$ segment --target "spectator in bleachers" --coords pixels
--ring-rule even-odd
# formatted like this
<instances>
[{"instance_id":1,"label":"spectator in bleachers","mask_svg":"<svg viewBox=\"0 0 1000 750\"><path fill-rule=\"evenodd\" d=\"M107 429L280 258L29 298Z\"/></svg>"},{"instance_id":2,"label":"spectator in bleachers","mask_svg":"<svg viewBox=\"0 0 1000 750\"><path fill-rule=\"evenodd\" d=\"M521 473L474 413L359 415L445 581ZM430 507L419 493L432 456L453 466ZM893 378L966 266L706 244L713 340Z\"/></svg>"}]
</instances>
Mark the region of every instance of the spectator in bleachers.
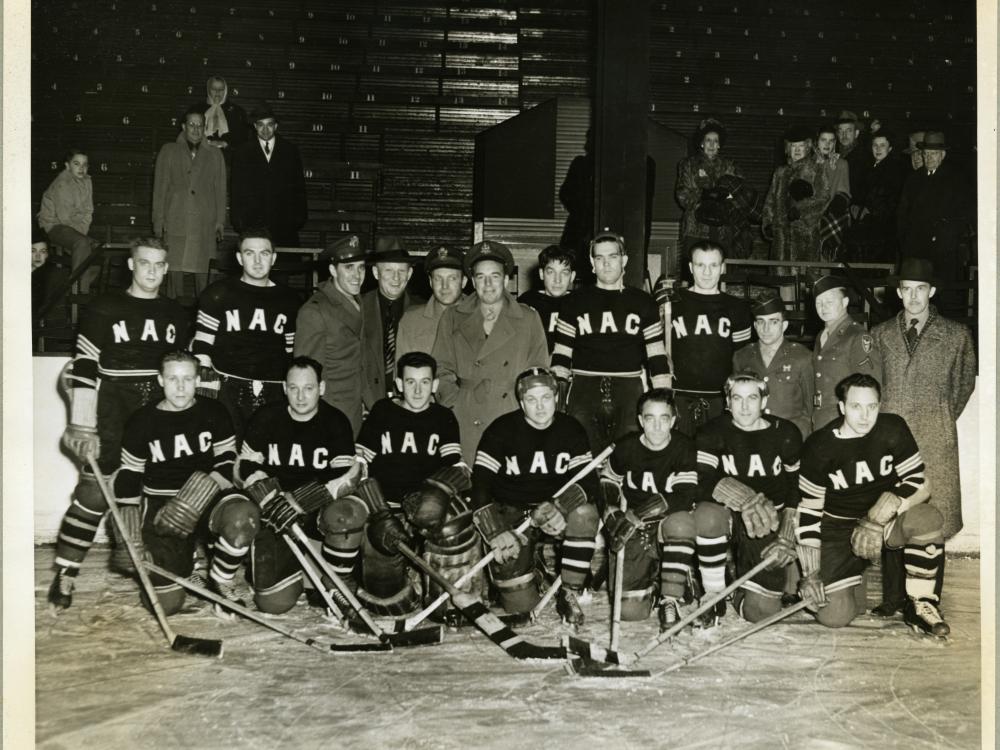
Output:
<instances>
[{"instance_id":1,"label":"spectator in bleachers","mask_svg":"<svg viewBox=\"0 0 1000 750\"><path fill-rule=\"evenodd\" d=\"M701 121L694 137L694 154L679 162L676 190L677 201L684 210L680 225L680 236L682 251L686 255L694 244L707 239L725 247L727 257L746 258L752 253L752 239L749 217L732 201L732 193L745 182L742 170L734 161L721 155L727 134L721 122L710 117Z\"/></svg>"},{"instance_id":2,"label":"spectator in bleachers","mask_svg":"<svg viewBox=\"0 0 1000 750\"><path fill-rule=\"evenodd\" d=\"M204 146L204 115L199 107L191 107L185 112L182 130L174 141L162 146L156 159L152 212L154 236L163 238L168 249L169 277L172 297L178 298L184 293L183 285L185 274L193 274L196 297L203 291L207 283L210 258L215 256L216 244L223 237L226 203L226 178L224 162L218 149Z\"/></svg>"},{"instance_id":3,"label":"spectator in bleachers","mask_svg":"<svg viewBox=\"0 0 1000 750\"><path fill-rule=\"evenodd\" d=\"M307 220L308 212L302 161L297 146L277 133L279 125L275 114L268 104L262 102L251 112L251 121L257 135L233 153L231 172L232 196L230 211L231 224L237 230L262 223L270 230L275 247L299 247L299 231Z\"/></svg>"},{"instance_id":4,"label":"spectator in bleachers","mask_svg":"<svg viewBox=\"0 0 1000 750\"><path fill-rule=\"evenodd\" d=\"M923 153L916 145L923 140L925 135L925 131L912 131L909 135L909 147L903 152L909 155L911 167L913 171L919 170L924 166Z\"/></svg>"},{"instance_id":5,"label":"spectator in bleachers","mask_svg":"<svg viewBox=\"0 0 1000 750\"><path fill-rule=\"evenodd\" d=\"M232 157L232 152L247 141L249 133L245 110L237 104L228 100L228 85L221 76L212 76L207 81L207 99L204 106L206 143L220 149L228 165Z\"/></svg>"},{"instance_id":6,"label":"spectator in bleachers","mask_svg":"<svg viewBox=\"0 0 1000 750\"><path fill-rule=\"evenodd\" d=\"M50 302L68 278L69 274L66 269L58 265L50 259L47 242L45 236L40 229L35 229L32 234L31 251L31 286L32 326L42 327L51 320L60 318L65 316L63 311L53 310L47 313L43 321L38 321L38 314L42 308Z\"/></svg>"},{"instance_id":7,"label":"spectator in bleachers","mask_svg":"<svg viewBox=\"0 0 1000 750\"><path fill-rule=\"evenodd\" d=\"M853 111L843 110L836 121L837 130L838 150L842 159L846 160L849 166L850 194L852 201L852 206L859 206L864 196L864 189L869 163L869 154L867 146L867 138L863 136L859 120Z\"/></svg>"},{"instance_id":8,"label":"spectator in bleachers","mask_svg":"<svg viewBox=\"0 0 1000 750\"><path fill-rule=\"evenodd\" d=\"M864 199L849 232L849 241L853 259L867 262L895 262L897 252L895 233L896 212L906 173L906 166L893 154L892 135L883 127L872 135L871 144L872 160L867 177Z\"/></svg>"},{"instance_id":9,"label":"spectator in bleachers","mask_svg":"<svg viewBox=\"0 0 1000 750\"><path fill-rule=\"evenodd\" d=\"M824 123L819 126L816 133L816 161L826 166L831 176L831 190L833 194L840 192L850 195L849 165L836 150L837 142L837 127L831 123Z\"/></svg>"},{"instance_id":10,"label":"spectator in bleachers","mask_svg":"<svg viewBox=\"0 0 1000 750\"><path fill-rule=\"evenodd\" d=\"M99 242L87 236L92 222L94 208L92 181L88 173L89 163L88 156L78 148L70 148L64 160L65 169L57 175L42 196L40 210L37 216L39 226L46 232L49 243L60 246L71 252L72 266L74 270L84 262ZM95 264L80 279L80 292L87 293L99 270Z\"/></svg>"},{"instance_id":11,"label":"spectator in bleachers","mask_svg":"<svg viewBox=\"0 0 1000 750\"><path fill-rule=\"evenodd\" d=\"M820 220L833 198L832 186L833 172L817 161L812 144L812 130L796 125L785 134L787 162L775 170L763 209L762 230L764 237L772 242L770 259L782 261L820 261Z\"/></svg>"},{"instance_id":12,"label":"spectator in bleachers","mask_svg":"<svg viewBox=\"0 0 1000 750\"><path fill-rule=\"evenodd\" d=\"M923 168L910 174L906 180L897 211L897 229L902 257L931 260L940 282L956 281L962 279L970 259L963 243L975 221L975 199L966 178L955 164L946 160L948 145L945 133L938 131L927 131L917 147L922 153L924 164ZM942 290L939 284L938 295L939 305L949 307L959 299L952 290Z\"/></svg>"}]
</instances>

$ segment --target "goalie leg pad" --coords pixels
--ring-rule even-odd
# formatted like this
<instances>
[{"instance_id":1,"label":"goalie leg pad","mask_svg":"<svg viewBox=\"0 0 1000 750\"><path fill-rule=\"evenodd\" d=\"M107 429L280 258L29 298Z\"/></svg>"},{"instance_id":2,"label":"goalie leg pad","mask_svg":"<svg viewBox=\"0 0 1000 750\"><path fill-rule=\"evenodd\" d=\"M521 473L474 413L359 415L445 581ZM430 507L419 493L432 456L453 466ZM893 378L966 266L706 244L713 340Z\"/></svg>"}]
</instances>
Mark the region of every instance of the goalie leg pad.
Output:
<instances>
[{"instance_id":1,"label":"goalie leg pad","mask_svg":"<svg viewBox=\"0 0 1000 750\"><path fill-rule=\"evenodd\" d=\"M694 514L686 511L671 513L659 524L658 539L661 546L660 585L660 594L682 600L687 591L687 582L692 573L695 560L695 536L696 528Z\"/></svg>"},{"instance_id":2,"label":"goalie leg pad","mask_svg":"<svg viewBox=\"0 0 1000 750\"><path fill-rule=\"evenodd\" d=\"M483 555L479 538L471 524L471 514L465 514L468 524L465 529L448 537L447 541L426 540L423 557L433 567L438 570L451 582L455 582L480 560ZM463 591L480 598L486 593L486 579L484 571L480 570L470 580L459 587ZM428 581L426 598L428 603L438 597L443 591L439 585ZM440 611L446 608L441 607L432 614L432 618L445 619L445 612ZM454 606L450 605L447 610L453 610Z\"/></svg>"},{"instance_id":3,"label":"goalie leg pad","mask_svg":"<svg viewBox=\"0 0 1000 750\"><path fill-rule=\"evenodd\" d=\"M173 497L168 500L156 515L154 523L160 533L182 537L187 537L193 532L206 508L219 491L219 485L204 472L194 471Z\"/></svg>"},{"instance_id":4,"label":"goalie leg pad","mask_svg":"<svg viewBox=\"0 0 1000 750\"><path fill-rule=\"evenodd\" d=\"M505 611L511 614L519 614L531 611L541 598L538 589L537 578L534 569L534 556L537 537L530 528L526 536L528 542L522 546L517 557L500 565L493 564L494 583L500 595L500 601Z\"/></svg>"},{"instance_id":5,"label":"goalie leg pad","mask_svg":"<svg viewBox=\"0 0 1000 750\"><path fill-rule=\"evenodd\" d=\"M211 533L226 540L230 545L236 548L248 547L261 529L259 508L243 494L238 492L228 492L216 503L209 516L208 527Z\"/></svg>"},{"instance_id":6,"label":"goalie leg pad","mask_svg":"<svg viewBox=\"0 0 1000 750\"><path fill-rule=\"evenodd\" d=\"M251 556L250 577L254 592L254 600L259 610L271 614L281 614L288 611L294 606L303 590L303 576L298 561L287 545L270 529L262 528L254 539Z\"/></svg>"},{"instance_id":7,"label":"goalie leg pad","mask_svg":"<svg viewBox=\"0 0 1000 750\"><path fill-rule=\"evenodd\" d=\"M194 564L195 537L191 536L182 539L174 536L160 534L154 526L154 518L164 501L157 498L143 498L142 517L143 521L142 534L144 557L177 576L187 578L192 572ZM159 600L168 614L178 611L183 604L185 597L185 590L173 582L150 572L150 576Z\"/></svg>"},{"instance_id":8,"label":"goalie leg pad","mask_svg":"<svg viewBox=\"0 0 1000 750\"><path fill-rule=\"evenodd\" d=\"M647 619L652 611L654 588L651 586L645 589L633 590L623 590L621 604L621 620L630 622L635 621L641 621Z\"/></svg>"},{"instance_id":9,"label":"goalie leg pad","mask_svg":"<svg viewBox=\"0 0 1000 750\"><path fill-rule=\"evenodd\" d=\"M360 548L365 525L369 516L369 509L363 500L356 495L347 495L331 502L320 512L317 521L318 530L323 534L326 543L342 548Z\"/></svg>"},{"instance_id":10,"label":"goalie leg pad","mask_svg":"<svg viewBox=\"0 0 1000 750\"><path fill-rule=\"evenodd\" d=\"M363 543L361 585L357 591L358 598L372 611L378 614L396 616L408 614L417 608L420 598L413 586L408 575L408 567L402 555L387 555L379 551L366 536Z\"/></svg>"},{"instance_id":11,"label":"goalie leg pad","mask_svg":"<svg viewBox=\"0 0 1000 750\"><path fill-rule=\"evenodd\" d=\"M116 523L110 524L108 528L109 534L113 541L113 547L111 551L111 569L127 575L135 574L135 567L124 538L132 542L137 551L142 555L142 521L140 507L136 505L120 505L119 512L124 528L120 529Z\"/></svg>"},{"instance_id":12,"label":"goalie leg pad","mask_svg":"<svg viewBox=\"0 0 1000 750\"><path fill-rule=\"evenodd\" d=\"M625 621L638 621L648 618L653 605L654 587L658 565L658 558L649 554L641 533L637 533L629 541L624 548L621 619ZM613 597L617 567L613 557L610 571L609 596Z\"/></svg>"}]
</instances>

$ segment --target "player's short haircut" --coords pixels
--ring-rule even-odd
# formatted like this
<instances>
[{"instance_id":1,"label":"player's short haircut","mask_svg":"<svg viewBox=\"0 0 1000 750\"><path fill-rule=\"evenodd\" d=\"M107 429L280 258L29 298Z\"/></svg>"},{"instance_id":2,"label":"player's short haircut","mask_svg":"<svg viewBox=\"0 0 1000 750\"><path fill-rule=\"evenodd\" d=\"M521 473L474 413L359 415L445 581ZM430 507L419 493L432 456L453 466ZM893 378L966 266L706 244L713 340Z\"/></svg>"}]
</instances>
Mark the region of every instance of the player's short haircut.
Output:
<instances>
[{"instance_id":1,"label":"player's short haircut","mask_svg":"<svg viewBox=\"0 0 1000 750\"><path fill-rule=\"evenodd\" d=\"M164 374L166 365L171 362L187 362L191 363L197 373L199 366L199 361L192 353L186 350L177 349L167 352L161 359L159 370L160 374Z\"/></svg>"},{"instance_id":2,"label":"player's short haircut","mask_svg":"<svg viewBox=\"0 0 1000 750\"><path fill-rule=\"evenodd\" d=\"M723 390L726 400L730 398L732 390L737 384L744 383L751 383L757 386L760 395L762 399L769 395L769 391L767 383L760 376L752 372L747 371L731 374L726 381Z\"/></svg>"},{"instance_id":3,"label":"player's short haircut","mask_svg":"<svg viewBox=\"0 0 1000 750\"><path fill-rule=\"evenodd\" d=\"M860 388L870 388L875 390L879 401L881 401L881 387L879 381L871 375L860 373L852 373L843 379L836 385L835 392L838 401L845 404L848 390L853 387Z\"/></svg>"},{"instance_id":4,"label":"player's short haircut","mask_svg":"<svg viewBox=\"0 0 1000 750\"><path fill-rule=\"evenodd\" d=\"M186 123L189 116L196 114L202 118L204 124L205 118L204 106L196 104L187 108L184 112L182 118L182 123Z\"/></svg>"},{"instance_id":5,"label":"player's short haircut","mask_svg":"<svg viewBox=\"0 0 1000 750\"><path fill-rule=\"evenodd\" d=\"M79 155L84 156L88 156L86 152L81 149L77 147L70 147L65 153L64 162L68 163L72 160L74 156Z\"/></svg>"},{"instance_id":6,"label":"player's short haircut","mask_svg":"<svg viewBox=\"0 0 1000 750\"><path fill-rule=\"evenodd\" d=\"M643 409L646 403L653 402L665 403L669 408L672 415L676 415L676 410L673 392L671 389L663 388L653 388L645 392L638 399L636 407L636 414L641 417Z\"/></svg>"},{"instance_id":7,"label":"player's short haircut","mask_svg":"<svg viewBox=\"0 0 1000 750\"><path fill-rule=\"evenodd\" d=\"M310 357L304 355L300 355L293 358L288 365L285 373L286 379L289 372L293 369L311 369L315 372L318 382L322 382L322 365L316 360Z\"/></svg>"},{"instance_id":8,"label":"player's short haircut","mask_svg":"<svg viewBox=\"0 0 1000 750\"><path fill-rule=\"evenodd\" d=\"M708 240L700 240L692 245L688 253L688 259L693 261L693 256L696 251L701 251L708 252L715 251L719 252L722 261L725 261L726 257L725 249L721 244Z\"/></svg>"},{"instance_id":9,"label":"player's short haircut","mask_svg":"<svg viewBox=\"0 0 1000 750\"><path fill-rule=\"evenodd\" d=\"M243 242L247 239L256 238L265 239L270 243L273 251L273 238L271 233L267 227L261 226L249 227L243 229L240 234L237 246L239 252L242 248Z\"/></svg>"},{"instance_id":10,"label":"player's short haircut","mask_svg":"<svg viewBox=\"0 0 1000 750\"><path fill-rule=\"evenodd\" d=\"M549 245L542 250L538 256L538 261L539 269L544 270L548 264L558 262L564 263L570 270L574 270L576 261L575 253L572 249L563 247L559 245Z\"/></svg>"},{"instance_id":11,"label":"player's short haircut","mask_svg":"<svg viewBox=\"0 0 1000 750\"><path fill-rule=\"evenodd\" d=\"M396 369L397 377L402 379L405 367L417 368L430 367L433 379L437 376L437 362L434 357L425 352L419 351L412 351L404 354L398 359Z\"/></svg>"},{"instance_id":12,"label":"player's short haircut","mask_svg":"<svg viewBox=\"0 0 1000 750\"><path fill-rule=\"evenodd\" d=\"M156 249L161 250L166 253L168 249L164 241L158 238L152 237L141 237L130 240L130 256L135 257L137 250L141 247Z\"/></svg>"}]
</instances>

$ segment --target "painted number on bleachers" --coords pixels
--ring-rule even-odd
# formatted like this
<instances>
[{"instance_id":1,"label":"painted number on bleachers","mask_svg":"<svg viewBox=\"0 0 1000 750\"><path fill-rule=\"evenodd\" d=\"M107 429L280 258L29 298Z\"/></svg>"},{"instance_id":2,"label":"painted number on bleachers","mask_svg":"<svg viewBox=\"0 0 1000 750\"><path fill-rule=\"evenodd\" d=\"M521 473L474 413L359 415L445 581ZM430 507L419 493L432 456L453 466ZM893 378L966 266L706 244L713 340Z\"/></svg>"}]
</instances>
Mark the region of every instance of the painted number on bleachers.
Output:
<instances>
[{"instance_id":1,"label":"painted number on bleachers","mask_svg":"<svg viewBox=\"0 0 1000 750\"><path fill-rule=\"evenodd\" d=\"M321 132L325 129L324 128L323 124L319 123L312 123L311 128L312 132Z\"/></svg>"},{"instance_id":2,"label":"painted number on bleachers","mask_svg":"<svg viewBox=\"0 0 1000 750\"><path fill-rule=\"evenodd\" d=\"M294 70L296 67L296 62L294 61L289 61L288 66L290 70Z\"/></svg>"},{"instance_id":3,"label":"painted number on bleachers","mask_svg":"<svg viewBox=\"0 0 1000 750\"><path fill-rule=\"evenodd\" d=\"M122 117L122 124L127 125L131 124L130 123L130 119L127 115Z\"/></svg>"},{"instance_id":4,"label":"painted number on bleachers","mask_svg":"<svg viewBox=\"0 0 1000 750\"><path fill-rule=\"evenodd\" d=\"M285 98L285 91L283 90L278 90L277 92L277 96L280 100Z\"/></svg>"},{"instance_id":5,"label":"painted number on bleachers","mask_svg":"<svg viewBox=\"0 0 1000 750\"><path fill-rule=\"evenodd\" d=\"M333 94L330 92L322 92L321 96L321 100L324 101L332 101L333 99Z\"/></svg>"},{"instance_id":6,"label":"painted number on bleachers","mask_svg":"<svg viewBox=\"0 0 1000 750\"><path fill-rule=\"evenodd\" d=\"M341 222L340 225L340 231L347 232L351 231L350 223L346 222Z\"/></svg>"},{"instance_id":7,"label":"painted number on bleachers","mask_svg":"<svg viewBox=\"0 0 1000 750\"><path fill-rule=\"evenodd\" d=\"M313 176L313 171L308 169L304 170L304 177L310 180Z\"/></svg>"},{"instance_id":8,"label":"painted number on bleachers","mask_svg":"<svg viewBox=\"0 0 1000 750\"><path fill-rule=\"evenodd\" d=\"M349 175L349 179L354 180L360 179L360 171L358 170L350 170Z\"/></svg>"}]
</instances>

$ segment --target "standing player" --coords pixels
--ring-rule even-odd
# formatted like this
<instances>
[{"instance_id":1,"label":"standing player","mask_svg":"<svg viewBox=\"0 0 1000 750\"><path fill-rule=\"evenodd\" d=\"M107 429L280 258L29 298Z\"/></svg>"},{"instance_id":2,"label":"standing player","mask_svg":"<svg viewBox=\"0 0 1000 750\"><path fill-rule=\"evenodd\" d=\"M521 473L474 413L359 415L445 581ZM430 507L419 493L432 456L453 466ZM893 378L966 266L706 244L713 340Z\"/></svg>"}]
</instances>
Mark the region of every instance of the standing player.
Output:
<instances>
[{"instance_id":1,"label":"standing player","mask_svg":"<svg viewBox=\"0 0 1000 750\"><path fill-rule=\"evenodd\" d=\"M838 383L836 393L842 418L825 425L812 434L803 447L799 483L801 497L797 528L798 553L803 576L800 586L801 597L817 609L817 621L829 627L847 626L865 607L861 575L870 562L879 563L883 547L902 548L906 572L904 621L915 630L942 638L951 631L938 610L942 586L944 549L943 518L937 509L925 502L933 491L925 477L924 464L910 429L900 416L880 412L881 386L873 376L855 372Z\"/></svg>"},{"instance_id":2,"label":"standing player","mask_svg":"<svg viewBox=\"0 0 1000 750\"><path fill-rule=\"evenodd\" d=\"M795 523L798 503L797 478L802 441L799 429L787 419L765 413L769 398L767 384L754 372L735 374L727 380L725 390L729 412L709 422L697 435L699 483L706 496L714 498L733 511L732 546L737 576L742 576L775 550L780 553L777 563L746 582L733 596L734 607L747 620L755 622L780 610L786 574L784 568L795 560Z\"/></svg>"},{"instance_id":3,"label":"standing player","mask_svg":"<svg viewBox=\"0 0 1000 750\"><path fill-rule=\"evenodd\" d=\"M538 311L545 329L548 348L551 355L555 345L557 325L560 310L568 295L573 289L573 284L576 277L575 265L575 253L571 250L555 245L550 245L543 249L538 255L539 277L543 284L542 290L531 289L518 297L518 302L529 305Z\"/></svg>"},{"instance_id":4,"label":"standing player","mask_svg":"<svg viewBox=\"0 0 1000 750\"><path fill-rule=\"evenodd\" d=\"M157 565L183 578L192 573L195 542L214 540L214 554L209 575L212 588L227 599L239 602L234 581L235 574L248 551L259 526L258 509L242 494L232 490L235 438L226 408L211 399L197 399L198 365L196 358L186 351L172 351L164 355L158 379L165 398L140 408L128 421L122 438L121 467L115 479L115 493L122 503L142 504L142 536L146 551ZM150 574L158 598L167 615L178 611L184 602L185 589L170 580Z\"/></svg>"},{"instance_id":5,"label":"standing player","mask_svg":"<svg viewBox=\"0 0 1000 750\"><path fill-rule=\"evenodd\" d=\"M288 364L283 383L285 402L263 405L250 419L237 464L237 481L260 507L264 525L253 544L252 575L256 606L265 613L280 614L294 606L304 588L299 563L280 535L297 521L307 534L323 538L322 553L338 570L352 571L354 559L348 541L359 538L367 511L361 503L346 502L334 509L333 500L355 488L361 470L355 459L351 426L344 413L320 400L325 389L321 364L307 357L296 357Z\"/></svg>"},{"instance_id":6,"label":"standing player","mask_svg":"<svg viewBox=\"0 0 1000 750\"><path fill-rule=\"evenodd\" d=\"M159 240L151 238L132 241L128 265L133 277L127 290L105 293L88 306L81 321L70 380L71 419L62 437L63 445L82 463L93 453L103 475L109 476L119 467L122 430L130 413L160 396L161 389L157 382L158 365L164 353L187 343L189 317L176 301L158 296L167 270L166 250ZM108 506L89 467L85 464L73 494L73 500L61 523L55 555L56 574L48 593L48 601L58 610L70 607L74 582ZM122 515L129 537L138 541L140 534L139 504L122 503ZM112 555L112 566L129 573L133 567L124 543L119 543Z\"/></svg>"},{"instance_id":7,"label":"standing player","mask_svg":"<svg viewBox=\"0 0 1000 750\"><path fill-rule=\"evenodd\" d=\"M568 401L568 412L584 426L593 452L601 450L632 424L635 403L644 390L642 376L644 365L653 387L669 387L668 365L663 338L663 327L652 296L641 290L624 286L624 273L627 260L623 238L606 228L591 242L591 263L597 278L596 285L575 291L561 307L552 364L556 376L565 379L574 378Z\"/></svg>"},{"instance_id":8,"label":"standing player","mask_svg":"<svg viewBox=\"0 0 1000 750\"><path fill-rule=\"evenodd\" d=\"M713 512L712 504L700 504L696 510L697 476L694 442L672 428L676 418L670 390L657 388L646 392L638 399L637 416L642 433L630 433L618 442L604 472L604 519L611 552L625 548L621 617L626 621L646 619L653 602L657 570L659 566L659 618L662 631L678 620L681 601L688 594L687 583L691 577L695 559L695 540L699 528L705 533L707 524L728 522L726 515ZM626 501L626 510L619 507L622 495Z\"/></svg>"},{"instance_id":9,"label":"standing player","mask_svg":"<svg viewBox=\"0 0 1000 750\"><path fill-rule=\"evenodd\" d=\"M209 286L199 298L196 333L191 346L200 363L201 395L217 395L229 412L239 441L253 412L263 404L283 402L282 379L294 345L296 316L301 300L296 292L270 280L269 276L276 259L268 229L246 229L240 238L237 260L242 269L242 277L222 279Z\"/></svg>"},{"instance_id":10,"label":"standing player","mask_svg":"<svg viewBox=\"0 0 1000 750\"><path fill-rule=\"evenodd\" d=\"M463 462L458 425L454 412L432 401L438 383L435 359L425 352L408 352L397 363L396 387L401 399L386 398L377 402L363 423L356 445L359 457L367 464L369 477L377 482L389 511L399 520L405 515L411 525L424 531L436 563L461 564L470 560L444 560L449 549L470 547L478 550L468 504L462 496L470 490L469 470ZM380 590L394 596L403 591L415 602L407 577L406 561L397 553L387 557L367 540L364 546L364 593L366 602L376 611L385 609L386 601L375 594ZM443 537L441 533L443 523L447 526Z\"/></svg>"},{"instance_id":11,"label":"standing player","mask_svg":"<svg viewBox=\"0 0 1000 750\"><path fill-rule=\"evenodd\" d=\"M754 325L758 335L758 342L737 350L733 356L733 372L753 371L762 377L769 393L765 412L792 421L799 429L804 439L812 430L812 418L815 376L813 370L811 353L802 345L785 339L784 334L788 326L783 302L777 296L758 301L753 307Z\"/></svg>"},{"instance_id":12,"label":"standing player","mask_svg":"<svg viewBox=\"0 0 1000 750\"><path fill-rule=\"evenodd\" d=\"M689 266L694 280L693 288L676 291L674 299L669 299L662 278L657 284L658 303L670 312L670 349L674 367L673 384L677 414L677 429L691 437L702 424L722 414L724 406L723 387L731 371L734 352L750 341L752 319L748 302L719 291L720 279L724 270L725 256L722 246L708 241L701 241L692 246Z\"/></svg>"},{"instance_id":13,"label":"standing player","mask_svg":"<svg viewBox=\"0 0 1000 750\"><path fill-rule=\"evenodd\" d=\"M496 555L493 574L503 607L511 614L528 613L539 600L534 570L535 548L542 534L562 540L560 559L562 585L557 596L557 611L566 623L581 626L584 618L578 599L591 568L599 517L592 499L597 497L598 485L592 474L571 486L554 500L553 496L569 476L591 460L587 436L580 424L569 415L556 411L557 382L552 372L536 367L519 374L515 388L521 410L504 414L488 426L479 444L472 476L475 525ZM514 530L527 515L533 523L524 536Z\"/></svg>"}]
</instances>

